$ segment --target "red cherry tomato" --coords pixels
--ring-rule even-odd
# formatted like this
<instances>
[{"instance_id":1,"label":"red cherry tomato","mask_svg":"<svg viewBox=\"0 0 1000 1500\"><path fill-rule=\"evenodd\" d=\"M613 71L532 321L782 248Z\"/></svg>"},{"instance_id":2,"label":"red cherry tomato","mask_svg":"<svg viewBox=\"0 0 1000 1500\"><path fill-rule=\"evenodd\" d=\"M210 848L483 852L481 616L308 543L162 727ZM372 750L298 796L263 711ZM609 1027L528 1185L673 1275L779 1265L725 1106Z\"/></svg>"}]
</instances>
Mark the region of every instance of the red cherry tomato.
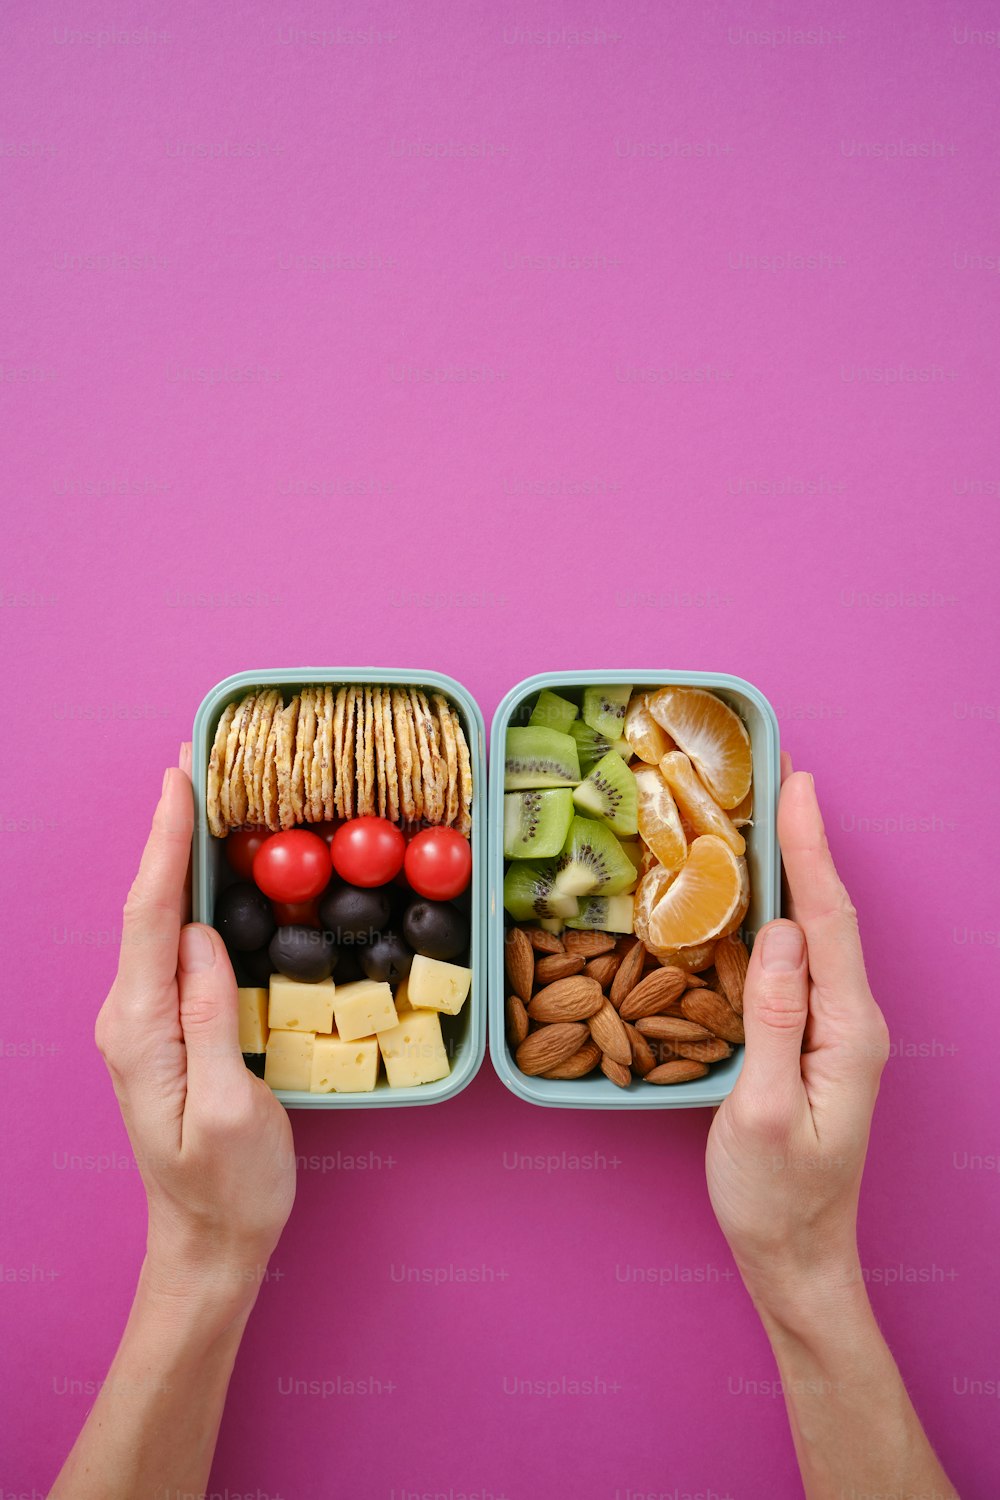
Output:
<instances>
[{"instance_id":1,"label":"red cherry tomato","mask_svg":"<svg viewBox=\"0 0 1000 1500\"><path fill-rule=\"evenodd\" d=\"M272 902L272 910L279 926L294 925L303 925L318 929L321 925L318 913L318 904L316 900L293 903Z\"/></svg>"},{"instance_id":2,"label":"red cherry tomato","mask_svg":"<svg viewBox=\"0 0 1000 1500\"><path fill-rule=\"evenodd\" d=\"M413 837L406 849L404 868L407 879L412 889L425 898L433 900L451 900L468 887L471 875L472 859L469 841L454 829L443 827L433 827L422 830Z\"/></svg>"},{"instance_id":3,"label":"red cherry tomato","mask_svg":"<svg viewBox=\"0 0 1000 1500\"><path fill-rule=\"evenodd\" d=\"M330 845L330 857L334 868L340 876L351 884L362 887L380 886L392 880L402 868L406 846L402 831L387 819L371 816L362 816L344 822L336 831Z\"/></svg>"},{"instance_id":4,"label":"red cherry tomato","mask_svg":"<svg viewBox=\"0 0 1000 1500\"><path fill-rule=\"evenodd\" d=\"M231 868L248 880L253 878L253 860L258 850L270 835L266 828L251 827L230 832L226 839L226 855Z\"/></svg>"},{"instance_id":5,"label":"red cherry tomato","mask_svg":"<svg viewBox=\"0 0 1000 1500\"><path fill-rule=\"evenodd\" d=\"M307 902L318 896L325 888L331 877L329 852L325 841L317 835L304 829L292 829L270 835L258 850L253 859L253 879L261 890L272 900L285 903Z\"/></svg>"}]
</instances>

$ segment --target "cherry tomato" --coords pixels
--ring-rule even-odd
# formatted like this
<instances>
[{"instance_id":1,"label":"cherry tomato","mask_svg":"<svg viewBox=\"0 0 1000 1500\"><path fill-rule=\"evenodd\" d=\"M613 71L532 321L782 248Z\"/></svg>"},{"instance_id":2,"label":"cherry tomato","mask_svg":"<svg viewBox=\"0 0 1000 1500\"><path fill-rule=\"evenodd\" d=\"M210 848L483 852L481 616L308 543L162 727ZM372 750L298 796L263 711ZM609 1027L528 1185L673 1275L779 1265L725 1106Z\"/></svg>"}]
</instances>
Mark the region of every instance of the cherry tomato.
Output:
<instances>
[{"instance_id":1,"label":"cherry tomato","mask_svg":"<svg viewBox=\"0 0 1000 1500\"><path fill-rule=\"evenodd\" d=\"M317 835L304 829L294 829L271 834L260 847L253 858L253 879L266 896L277 902L294 903L310 901L324 890L331 877L330 857L326 842Z\"/></svg>"},{"instance_id":2,"label":"cherry tomato","mask_svg":"<svg viewBox=\"0 0 1000 1500\"><path fill-rule=\"evenodd\" d=\"M375 887L389 882L402 869L406 845L401 829L386 819L372 816L362 816L347 821L338 828L330 844L330 857L334 868L340 876L351 884L362 887Z\"/></svg>"},{"instance_id":3,"label":"cherry tomato","mask_svg":"<svg viewBox=\"0 0 1000 1500\"><path fill-rule=\"evenodd\" d=\"M288 903L273 901L272 906L276 922L281 926L306 926L318 929L322 926L318 914L318 903L315 899L311 901Z\"/></svg>"},{"instance_id":4,"label":"cherry tomato","mask_svg":"<svg viewBox=\"0 0 1000 1500\"><path fill-rule=\"evenodd\" d=\"M226 855L231 868L248 880L253 878L253 860L258 850L270 836L266 828L251 827L230 832L226 839Z\"/></svg>"},{"instance_id":5,"label":"cherry tomato","mask_svg":"<svg viewBox=\"0 0 1000 1500\"><path fill-rule=\"evenodd\" d=\"M404 869L411 888L425 898L435 900L451 900L465 890L470 881L472 860L469 841L456 830L444 827L433 827L422 830L413 837L406 849Z\"/></svg>"}]
</instances>

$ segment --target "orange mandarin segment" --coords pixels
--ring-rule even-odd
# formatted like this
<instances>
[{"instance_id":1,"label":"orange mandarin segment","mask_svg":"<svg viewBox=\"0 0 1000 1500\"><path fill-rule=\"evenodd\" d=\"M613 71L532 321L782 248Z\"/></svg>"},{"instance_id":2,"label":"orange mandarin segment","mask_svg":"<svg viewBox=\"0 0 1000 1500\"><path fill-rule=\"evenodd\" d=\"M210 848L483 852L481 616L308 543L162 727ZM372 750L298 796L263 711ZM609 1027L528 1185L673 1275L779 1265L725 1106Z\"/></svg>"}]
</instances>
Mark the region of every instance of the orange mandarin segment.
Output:
<instances>
[{"instance_id":1,"label":"orange mandarin segment","mask_svg":"<svg viewBox=\"0 0 1000 1500\"><path fill-rule=\"evenodd\" d=\"M746 847L744 839L728 816L715 801L694 769L688 757L682 751L671 751L660 762L660 770L670 788L682 818L694 831L696 835L713 834L723 838L736 855L743 855Z\"/></svg>"},{"instance_id":2,"label":"orange mandarin segment","mask_svg":"<svg viewBox=\"0 0 1000 1500\"><path fill-rule=\"evenodd\" d=\"M737 856L725 841L715 835L700 835L691 844L686 863L653 907L648 926L650 943L656 948L672 950L706 943L738 925L749 893L749 882L745 860Z\"/></svg>"},{"instance_id":3,"label":"orange mandarin segment","mask_svg":"<svg viewBox=\"0 0 1000 1500\"><path fill-rule=\"evenodd\" d=\"M713 693L702 689L669 685L649 695L648 707L652 716L694 764L702 779L720 807L727 810L738 806L750 790L752 775L751 745L746 728L734 711Z\"/></svg>"}]
</instances>

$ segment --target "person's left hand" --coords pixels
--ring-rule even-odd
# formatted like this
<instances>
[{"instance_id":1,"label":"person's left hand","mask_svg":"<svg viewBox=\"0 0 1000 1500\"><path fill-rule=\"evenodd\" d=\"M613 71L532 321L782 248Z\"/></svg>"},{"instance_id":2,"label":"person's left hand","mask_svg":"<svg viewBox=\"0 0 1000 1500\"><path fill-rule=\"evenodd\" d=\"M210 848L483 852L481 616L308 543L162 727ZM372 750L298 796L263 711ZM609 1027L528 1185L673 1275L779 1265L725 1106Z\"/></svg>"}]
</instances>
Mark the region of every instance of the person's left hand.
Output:
<instances>
[{"instance_id":1,"label":"person's left hand","mask_svg":"<svg viewBox=\"0 0 1000 1500\"><path fill-rule=\"evenodd\" d=\"M289 1117L269 1088L246 1068L239 1050L236 983L225 945L212 927L188 923L193 801L190 777L190 745L182 746L181 769L168 769L142 860L124 907L118 974L96 1020L95 1039L109 1069L148 1199L147 1251L143 1274L147 1289L161 1294L204 1290L224 1321L251 1303L291 1208L295 1190L295 1157Z\"/></svg>"}]
</instances>

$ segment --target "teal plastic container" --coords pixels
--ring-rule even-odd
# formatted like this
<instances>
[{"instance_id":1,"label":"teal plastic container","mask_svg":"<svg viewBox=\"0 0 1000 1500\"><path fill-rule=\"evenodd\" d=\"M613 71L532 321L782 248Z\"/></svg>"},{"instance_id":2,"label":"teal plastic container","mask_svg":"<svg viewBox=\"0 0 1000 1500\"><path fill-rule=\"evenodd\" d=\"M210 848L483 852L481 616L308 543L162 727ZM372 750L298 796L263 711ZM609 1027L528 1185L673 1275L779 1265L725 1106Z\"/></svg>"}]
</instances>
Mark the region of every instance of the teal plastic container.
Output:
<instances>
[{"instance_id":1,"label":"teal plastic container","mask_svg":"<svg viewBox=\"0 0 1000 1500\"><path fill-rule=\"evenodd\" d=\"M757 688L742 679L725 674L693 671L638 671L562 672L536 675L517 684L500 703L492 723L490 755L489 822L489 1016L491 1060L502 1081L516 1096L540 1106L585 1109L644 1109L716 1106L731 1092L743 1064L743 1047L723 1063L713 1065L704 1078L676 1086L653 1086L636 1079L624 1090L599 1073L575 1080L551 1080L522 1074L515 1064L505 1034L504 913L502 895L504 867L503 844L503 789L506 733L509 724L525 723L532 701L544 687L560 693L594 684L628 683L643 689L678 683L715 691L742 718L750 735L753 760L753 826L744 828L751 885L751 902L742 929L749 943L760 927L780 914L780 858L776 835L776 805L780 781L778 721L771 705Z\"/></svg>"},{"instance_id":2,"label":"teal plastic container","mask_svg":"<svg viewBox=\"0 0 1000 1500\"><path fill-rule=\"evenodd\" d=\"M470 996L458 1017L442 1016L442 1028L451 1063L450 1076L436 1082L408 1088L390 1088L383 1076L371 1093L314 1094L304 1091L275 1091L285 1107L306 1109L373 1108L434 1104L455 1096L470 1083L484 1059L486 1031L487 948L486 901L487 897L485 725L476 701L457 681L437 673L378 668L309 667L239 673L222 680L205 697L196 714L193 730L193 778L196 810L192 871L192 898L194 919L206 923L212 923L219 874L224 858L223 841L213 838L208 829L205 808L206 770L218 722L225 707L253 686L273 686L293 693L305 684L371 683L413 686L442 693L459 713L468 743L473 779L471 852L472 860L470 967L473 975Z\"/></svg>"}]
</instances>

